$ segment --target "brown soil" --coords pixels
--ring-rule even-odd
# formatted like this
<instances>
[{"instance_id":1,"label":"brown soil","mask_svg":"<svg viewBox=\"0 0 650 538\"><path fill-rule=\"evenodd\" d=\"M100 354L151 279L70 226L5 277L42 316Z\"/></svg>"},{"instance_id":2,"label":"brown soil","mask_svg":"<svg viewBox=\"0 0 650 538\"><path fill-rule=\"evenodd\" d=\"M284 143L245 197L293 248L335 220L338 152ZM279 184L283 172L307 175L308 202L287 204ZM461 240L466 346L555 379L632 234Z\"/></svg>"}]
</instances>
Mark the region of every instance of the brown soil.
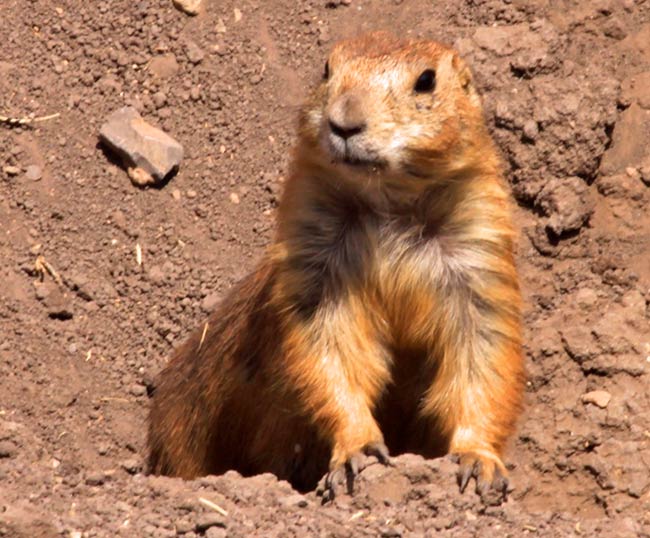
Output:
<instances>
[{"instance_id":1,"label":"brown soil","mask_svg":"<svg viewBox=\"0 0 650 538\"><path fill-rule=\"evenodd\" d=\"M0 115L61 115L30 127L0 129L0 537L264 536L650 536L650 211L650 2L642 0L440 0L354 0L346 2L275 0L208 1L200 15L192 19L173 8L170 0L115 0L110 2L3 0L0 4ZM300 495L270 475L244 479L232 473L191 482L141 474L150 378L162 368L173 347L199 324L225 290L251 268L271 236L276 204L294 135L295 113L307 86L318 77L333 40L375 27L454 43L472 65L485 99L488 119L509 167L509 178L518 201L517 222L522 231L518 257L526 298L527 409L508 453L515 489L507 503L499 507L483 507L472 492L457 493L452 461L402 456L390 470L376 464L363 471L355 497L340 497L333 506L320 507L315 494ZM108 114L127 103L182 142L187 153L179 173L161 189L139 190L97 146L97 130ZM582 395L599 389L612 395L604 407L583 400ZM223 516L198 500L205 497L228 512ZM136 245L142 248L143 266L136 264ZM62 278L58 285L48 267Z\"/></svg>"}]
</instances>

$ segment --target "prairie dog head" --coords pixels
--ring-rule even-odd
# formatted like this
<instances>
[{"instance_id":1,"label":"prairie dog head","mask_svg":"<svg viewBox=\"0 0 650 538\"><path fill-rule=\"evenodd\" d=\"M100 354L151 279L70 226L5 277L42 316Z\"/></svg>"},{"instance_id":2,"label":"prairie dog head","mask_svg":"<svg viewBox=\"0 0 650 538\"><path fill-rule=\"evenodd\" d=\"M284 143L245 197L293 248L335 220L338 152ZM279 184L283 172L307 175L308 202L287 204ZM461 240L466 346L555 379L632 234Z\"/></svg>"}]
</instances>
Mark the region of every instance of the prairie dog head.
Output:
<instances>
[{"instance_id":1,"label":"prairie dog head","mask_svg":"<svg viewBox=\"0 0 650 538\"><path fill-rule=\"evenodd\" d=\"M300 120L301 137L319 157L334 165L366 175L380 175L395 179L411 179L423 184L475 165L474 160L479 158L476 138L484 139L484 124L481 103L473 85L470 71L454 50L435 42L427 41L404 42L387 33L377 32L338 43L331 53L324 68L323 79L303 109Z\"/></svg>"}]
</instances>

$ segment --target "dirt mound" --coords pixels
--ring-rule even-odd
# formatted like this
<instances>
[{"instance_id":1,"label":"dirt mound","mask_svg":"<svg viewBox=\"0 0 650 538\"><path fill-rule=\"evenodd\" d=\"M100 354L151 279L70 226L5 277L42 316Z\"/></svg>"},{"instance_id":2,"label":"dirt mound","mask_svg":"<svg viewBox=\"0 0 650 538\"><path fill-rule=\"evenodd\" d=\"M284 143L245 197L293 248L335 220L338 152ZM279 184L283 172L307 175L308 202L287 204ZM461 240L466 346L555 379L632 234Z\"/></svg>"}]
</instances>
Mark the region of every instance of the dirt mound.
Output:
<instances>
[{"instance_id":1,"label":"dirt mound","mask_svg":"<svg viewBox=\"0 0 650 538\"><path fill-rule=\"evenodd\" d=\"M61 116L23 128L0 124L0 494L0 537L174 536L476 536L650 536L650 212L650 98L650 3L643 0L563 1L476 0L431 2L423 0L279 1L206 2L199 16L188 17L166 0L60 3L8 0L0 4L0 114L6 116ZM453 43L471 63L485 101L489 122L509 167L521 235L518 260L526 298L527 409L508 454L515 489L504 506L483 506L474 494L457 494L452 461L401 456L393 469L374 464L363 472L355 494L322 508L314 494L301 495L269 475L243 479L233 473L189 482L142 475L148 386L175 346L199 323L233 282L247 272L271 237L276 206L293 140L296 108L308 86L320 75L327 51L336 39L376 27ZM98 129L110 112L128 104L182 143L186 154L179 173L161 189L140 190L97 146Z\"/></svg>"}]
</instances>

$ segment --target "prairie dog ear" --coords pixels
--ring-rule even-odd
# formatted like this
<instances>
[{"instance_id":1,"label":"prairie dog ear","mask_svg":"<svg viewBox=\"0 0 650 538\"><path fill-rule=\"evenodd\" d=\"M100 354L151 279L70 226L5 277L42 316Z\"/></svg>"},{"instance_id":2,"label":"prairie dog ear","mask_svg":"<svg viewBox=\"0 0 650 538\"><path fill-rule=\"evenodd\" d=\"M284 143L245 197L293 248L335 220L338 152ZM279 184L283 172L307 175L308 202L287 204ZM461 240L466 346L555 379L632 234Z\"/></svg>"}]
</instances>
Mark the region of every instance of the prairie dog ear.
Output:
<instances>
[{"instance_id":1,"label":"prairie dog ear","mask_svg":"<svg viewBox=\"0 0 650 538\"><path fill-rule=\"evenodd\" d=\"M474 85L472 72L465 62L460 57L457 53L453 55L452 63L457 73L458 79L461 86L468 96L471 103L477 106L480 106L480 99Z\"/></svg>"}]
</instances>

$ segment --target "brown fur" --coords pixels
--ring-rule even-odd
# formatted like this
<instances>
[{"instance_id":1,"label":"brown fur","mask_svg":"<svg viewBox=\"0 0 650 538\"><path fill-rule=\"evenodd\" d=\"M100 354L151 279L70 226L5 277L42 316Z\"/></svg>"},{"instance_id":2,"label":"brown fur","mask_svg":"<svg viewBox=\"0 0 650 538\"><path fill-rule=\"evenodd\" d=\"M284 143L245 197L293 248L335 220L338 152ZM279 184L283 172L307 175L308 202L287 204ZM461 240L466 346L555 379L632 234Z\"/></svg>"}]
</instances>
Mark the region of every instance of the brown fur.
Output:
<instances>
[{"instance_id":1,"label":"brown fur","mask_svg":"<svg viewBox=\"0 0 650 538\"><path fill-rule=\"evenodd\" d=\"M312 488L325 471L340 469L358 453L385 442L392 454L410 451L430 456L451 452L461 455L461 473L474 474L482 488L506 473L501 457L520 410L523 388L519 287L513 259L514 234L510 223L509 202L497 154L484 122L470 72L454 51L431 41L403 43L388 34L376 33L338 44L329 59L330 78L319 85L301 113L300 134L291 173L279 208L277 237L254 272L234 288L224 302L177 352L162 373L152 401L149 432L150 471L189 478L234 469L246 474L270 471L303 489ZM363 164L350 164L328 126L328 119L363 127L363 132L348 141L345 151ZM424 69L436 69L436 89L429 94L413 92L413 84Z\"/></svg>"}]
</instances>

